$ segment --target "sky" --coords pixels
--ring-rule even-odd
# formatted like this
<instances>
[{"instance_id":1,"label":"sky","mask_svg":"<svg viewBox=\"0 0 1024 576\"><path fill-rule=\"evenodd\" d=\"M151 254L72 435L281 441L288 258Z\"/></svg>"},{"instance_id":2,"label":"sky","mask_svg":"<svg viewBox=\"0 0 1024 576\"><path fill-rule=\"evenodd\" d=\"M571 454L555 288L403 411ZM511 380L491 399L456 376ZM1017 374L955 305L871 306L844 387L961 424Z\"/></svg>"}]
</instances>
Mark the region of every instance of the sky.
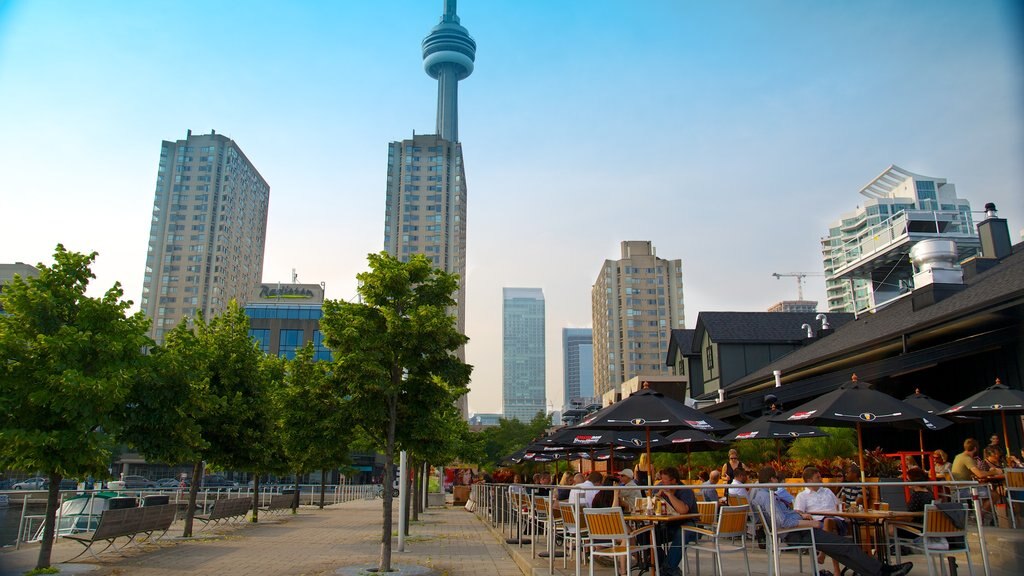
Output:
<instances>
[{"instance_id":1,"label":"sky","mask_svg":"<svg viewBox=\"0 0 1024 576\"><path fill-rule=\"evenodd\" d=\"M1020 6L1011 0L783 1L462 0L458 14L478 44L475 72L459 85L460 125L468 188L467 359L475 368L469 401L471 412L501 412L501 288L540 287L546 296L547 399L556 410L562 403L561 328L591 326L590 289L605 259L617 259L622 240L651 240L661 258L682 259L687 328L702 310L762 311L779 300L796 298L796 280L772 278L772 272L823 273L819 243L830 222L860 205L859 190L893 163L915 173L948 179L977 211L994 201L1018 242L1024 226L1024 30ZM435 129L436 83L423 72L419 42L440 19L443 0L246 2L0 0L0 262L50 263L57 242L80 252L96 251L94 295L119 282L137 307L141 292L160 143L213 129L234 139L272 187L263 280L288 282L294 267L301 283L325 282L329 298L352 300L368 254L383 249L387 144ZM807 277L805 296L824 302L824 278Z\"/></svg>"}]
</instances>

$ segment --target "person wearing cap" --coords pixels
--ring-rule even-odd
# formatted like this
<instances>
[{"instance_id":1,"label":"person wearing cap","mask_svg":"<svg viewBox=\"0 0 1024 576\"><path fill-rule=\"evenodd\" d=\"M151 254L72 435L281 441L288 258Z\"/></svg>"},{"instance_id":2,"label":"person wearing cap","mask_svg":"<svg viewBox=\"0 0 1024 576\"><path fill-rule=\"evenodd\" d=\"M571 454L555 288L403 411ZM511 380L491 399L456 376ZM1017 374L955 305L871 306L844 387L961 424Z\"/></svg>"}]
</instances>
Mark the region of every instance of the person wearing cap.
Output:
<instances>
[{"instance_id":1,"label":"person wearing cap","mask_svg":"<svg viewBox=\"0 0 1024 576\"><path fill-rule=\"evenodd\" d=\"M635 476L632 469L628 468L618 471L618 476L622 484L625 488L619 492L619 500L624 510L631 510L637 498L642 498L642 493L635 481Z\"/></svg>"}]
</instances>

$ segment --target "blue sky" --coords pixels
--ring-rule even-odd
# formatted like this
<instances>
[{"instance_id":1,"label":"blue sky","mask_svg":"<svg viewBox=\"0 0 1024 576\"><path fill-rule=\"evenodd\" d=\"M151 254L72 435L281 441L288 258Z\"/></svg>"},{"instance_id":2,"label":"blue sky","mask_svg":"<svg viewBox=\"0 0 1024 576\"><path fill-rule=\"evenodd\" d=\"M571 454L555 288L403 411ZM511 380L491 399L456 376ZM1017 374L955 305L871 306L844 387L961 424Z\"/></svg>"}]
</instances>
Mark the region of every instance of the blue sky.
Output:
<instances>
[{"instance_id":1,"label":"blue sky","mask_svg":"<svg viewBox=\"0 0 1024 576\"><path fill-rule=\"evenodd\" d=\"M819 240L831 221L860 204L859 188L891 164L925 175L948 178L976 209L993 200L1018 239L1024 224L1024 89L1021 10L1011 1L721 2L462 0L458 13L478 44L476 71L460 85L460 124L469 190L468 359L476 367L469 405L477 412L501 411L501 287L542 287L547 299L548 394L556 408L561 402L560 329L591 325L590 288L605 258L617 258L620 240L652 240L660 257L683 259L687 326L704 310L762 310L778 300L795 298L795 281L772 279L771 272L821 272ZM387 142L434 130L437 84L422 71L419 43L441 15L441 0L380 0L369 2L80 2L0 0L0 262L48 262L55 243L98 253L96 291L120 280L129 299L139 301L160 142L214 129L234 139L272 186L264 279L287 281L294 266L303 282L326 281L329 298L351 298L367 253L382 249ZM822 279L809 278L807 295L824 300Z\"/></svg>"}]
</instances>

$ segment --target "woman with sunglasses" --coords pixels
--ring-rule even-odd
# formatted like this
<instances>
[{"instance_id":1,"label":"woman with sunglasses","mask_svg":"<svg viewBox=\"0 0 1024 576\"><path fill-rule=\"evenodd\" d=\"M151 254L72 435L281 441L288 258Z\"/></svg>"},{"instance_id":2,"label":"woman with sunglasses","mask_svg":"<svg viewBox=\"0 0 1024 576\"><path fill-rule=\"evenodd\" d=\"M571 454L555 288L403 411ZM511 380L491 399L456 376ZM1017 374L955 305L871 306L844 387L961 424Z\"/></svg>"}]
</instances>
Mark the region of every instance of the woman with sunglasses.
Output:
<instances>
[{"instance_id":1,"label":"woman with sunglasses","mask_svg":"<svg viewBox=\"0 0 1024 576\"><path fill-rule=\"evenodd\" d=\"M727 478L727 483L732 483L734 479L736 470L741 469L745 469L745 467L740 460L736 449L730 449L728 453L728 461L722 466L721 475Z\"/></svg>"}]
</instances>

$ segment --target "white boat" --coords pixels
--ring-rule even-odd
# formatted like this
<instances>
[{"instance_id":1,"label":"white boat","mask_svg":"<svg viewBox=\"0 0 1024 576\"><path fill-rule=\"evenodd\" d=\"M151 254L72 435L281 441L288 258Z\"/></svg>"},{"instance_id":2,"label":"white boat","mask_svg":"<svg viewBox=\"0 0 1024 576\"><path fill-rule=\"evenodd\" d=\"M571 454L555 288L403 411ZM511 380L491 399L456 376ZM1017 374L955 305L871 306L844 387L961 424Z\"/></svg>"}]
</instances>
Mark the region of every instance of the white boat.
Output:
<instances>
[{"instance_id":1,"label":"white boat","mask_svg":"<svg viewBox=\"0 0 1024 576\"><path fill-rule=\"evenodd\" d=\"M119 496L116 492L101 491L88 494L79 494L64 498L58 513L57 536L72 534L94 530L98 525L102 512L110 508L110 500ZM40 525L30 542L42 540L44 525Z\"/></svg>"}]
</instances>

